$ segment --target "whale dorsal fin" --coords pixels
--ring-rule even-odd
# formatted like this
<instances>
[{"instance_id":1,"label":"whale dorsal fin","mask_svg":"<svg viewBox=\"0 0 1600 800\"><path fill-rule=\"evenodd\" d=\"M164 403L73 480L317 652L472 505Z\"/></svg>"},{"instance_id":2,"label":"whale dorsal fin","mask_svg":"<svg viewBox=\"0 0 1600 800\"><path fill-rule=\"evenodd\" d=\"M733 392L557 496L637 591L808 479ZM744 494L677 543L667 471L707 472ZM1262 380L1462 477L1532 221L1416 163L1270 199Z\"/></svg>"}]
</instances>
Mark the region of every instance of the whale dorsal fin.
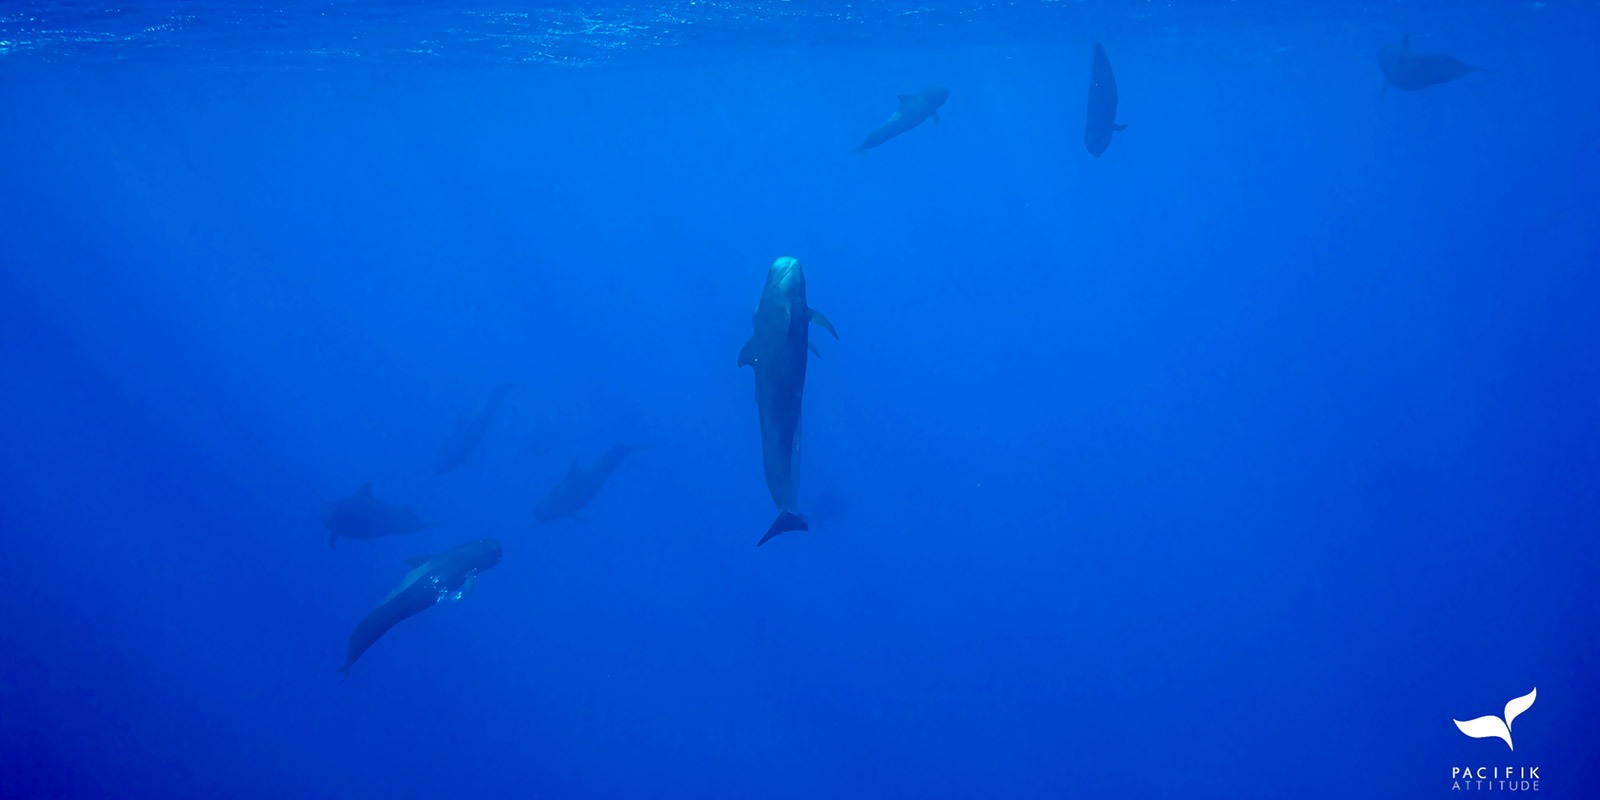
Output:
<instances>
[{"instance_id":1,"label":"whale dorsal fin","mask_svg":"<svg viewBox=\"0 0 1600 800\"><path fill-rule=\"evenodd\" d=\"M752 336L742 347L737 359L737 367L742 367L748 364L753 364L757 360L756 351L756 337Z\"/></svg>"},{"instance_id":2,"label":"whale dorsal fin","mask_svg":"<svg viewBox=\"0 0 1600 800\"><path fill-rule=\"evenodd\" d=\"M836 331L831 323L825 315L815 309L808 309L811 322L818 325L828 332L836 339L838 338Z\"/></svg>"}]
</instances>

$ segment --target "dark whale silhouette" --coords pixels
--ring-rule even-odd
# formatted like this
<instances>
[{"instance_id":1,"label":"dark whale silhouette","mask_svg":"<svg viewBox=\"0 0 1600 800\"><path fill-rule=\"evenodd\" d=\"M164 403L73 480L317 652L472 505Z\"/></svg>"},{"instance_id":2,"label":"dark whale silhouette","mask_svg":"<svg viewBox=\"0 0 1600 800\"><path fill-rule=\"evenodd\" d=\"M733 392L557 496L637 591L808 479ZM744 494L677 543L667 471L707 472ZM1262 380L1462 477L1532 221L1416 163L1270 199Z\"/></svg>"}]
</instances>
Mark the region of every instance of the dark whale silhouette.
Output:
<instances>
[{"instance_id":1,"label":"dark whale silhouette","mask_svg":"<svg viewBox=\"0 0 1600 800\"><path fill-rule=\"evenodd\" d=\"M471 591L477 574L498 564L502 554L501 546L496 539L487 538L464 544L439 555L414 557L404 562L413 568L393 591L359 622L348 641L346 664L338 670L347 679L351 668L358 658L396 624L429 608L446 599L459 599Z\"/></svg>"},{"instance_id":2,"label":"dark whale silhouette","mask_svg":"<svg viewBox=\"0 0 1600 800\"><path fill-rule=\"evenodd\" d=\"M388 504L372 496L372 484L364 485L350 498L325 504L321 511L321 520L330 533L328 540L330 548L335 547L337 538L372 539L395 535L408 535L430 526L420 520L411 508Z\"/></svg>"},{"instance_id":3,"label":"dark whale silhouette","mask_svg":"<svg viewBox=\"0 0 1600 800\"><path fill-rule=\"evenodd\" d=\"M854 152L860 154L914 128L930 117L937 126L939 122L937 111L945 102L949 91L943 87L934 87L913 95L898 95L900 105L882 125L870 132Z\"/></svg>"},{"instance_id":4,"label":"dark whale silhouette","mask_svg":"<svg viewBox=\"0 0 1600 800\"><path fill-rule=\"evenodd\" d=\"M1099 158L1111 143L1113 132L1127 129L1127 124L1117 124L1118 90L1112 68L1101 43L1093 44L1085 135L1085 143L1089 152Z\"/></svg>"},{"instance_id":5,"label":"dark whale silhouette","mask_svg":"<svg viewBox=\"0 0 1600 800\"><path fill-rule=\"evenodd\" d=\"M635 445L616 445L611 448L596 461L584 466L575 458L564 478L535 505L534 515L542 524L566 517L573 517L596 496L607 480L629 453L640 448Z\"/></svg>"},{"instance_id":6,"label":"dark whale silhouette","mask_svg":"<svg viewBox=\"0 0 1600 800\"><path fill-rule=\"evenodd\" d=\"M737 366L751 365L755 374L756 395L761 429L764 472L769 492L779 512L757 546L789 530L808 530L806 519L794 511L796 489L792 461L798 448L802 398L808 359L809 325L814 322L837 338L837 334L828 318L807 305L805 280L799 260L782 256L772 264L752 320L754 333L739 352Z\"/></svg>"},{"instance_id":7,"label":"dark whale silhouette","mask_svg":"<svg viewBox=\"0 0 1600 800\"><path fill-rule=\"evenodd\" d=\"M502 383L494 391L489 399L478 412L458 416L455 426L449 438L443 443L432 464L434 472L445 473L461 465L479 445L506 395L514 385L510 383Z\"/></svg>"},{"instance_id":8,"label":"dark whale silhouette","mask_svg":"<svg viewBox=\"0 0 1600 800\"><path fill-rule=\"evenodd\" d=\"M1401 44L1386 46L1380 50L1378 60L1379 66L1386 79L1381 99L1390 85L1406 91L1415 91L1455 80L1477 71L1490 71L1468 65L1449 55L1437 54L1424 55L1414 52L1409 45L1409 35L1405 35Z\"/></svg>"}]
</instances>

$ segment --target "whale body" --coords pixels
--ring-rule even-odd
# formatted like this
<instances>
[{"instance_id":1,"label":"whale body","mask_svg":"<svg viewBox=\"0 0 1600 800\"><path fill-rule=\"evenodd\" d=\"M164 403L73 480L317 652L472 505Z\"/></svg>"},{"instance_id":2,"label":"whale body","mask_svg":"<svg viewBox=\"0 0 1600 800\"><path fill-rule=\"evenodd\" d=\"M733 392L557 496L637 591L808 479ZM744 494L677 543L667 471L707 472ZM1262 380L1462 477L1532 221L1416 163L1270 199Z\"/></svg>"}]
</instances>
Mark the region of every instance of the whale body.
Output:
<instances>
[{"instance_id":1,"label":"whale body","mask_svg":"<svg viewBox=\"0 0 1600 800\"><path fill-rule=\"evenodd\" d=\"M929 118L937 125L939 121L937 111L948 98L948 90L943 87L934 87L912 95L898 95L899 106L884 123L869 133L854 152L860 154L916 127Z\"/></svg>"},{"instance_id":2,"label":"whale body","mask_svg":"<svg viewBox=\"0 0 1600 800\"><path fill-rule=\"evenodd\" d=\"M595 461L584 465L574 458L564 478L535 505L534 515L542 524L566 517L572 517L594 499L607 480L629 453L639 448L635 445L615 445Z\"/></svg>"},{"instance_id":3,"label":"whale body","mask_svg":"<svg viewBox=\"0 0 1600 800\"><path fill-rule=\"evenodd\" d=\"M1469 65L1449 55L1437 54L1420 54L1411 49L1408 34L1399 45L1390 45L1381 49L1379 55L1379 67L1385 76L1384 94L1390 84L1405 91L1416 91L1458 79L1474 72L1487 70Z\"/></svg>"},{"instance_id":4,"label":"whale body","mask_svg":"<svg viewBox=\"0 0 1600 800\"><path fill-rule=\"evenodd\" d=\"M498 564L502 554L501 546L496 539L486 538L465 544L440 554L407 559L405 563L413 568L393 591L359 622L349 638L346 663L338 671L347 679L352 665L394 625L445 600L460 599L472 590L477 574Z\"/></svg>"},{"instance_id":5,"label":"whale body","mask_svg":"<svg viewBox=\"0 0 1600 800\"><path fill-rule=\"evenodd\" d=\"M1114 132L1126 129L1128 125L1117 123L1118 91L1113 71L1102 45L1097 42L1093 44L1085 135L1085 144L1089 152L1097 157L1101 156L1110 144Z\"/></svg>"},{"instance_id":6,"label":"whale body","mask_svg":"<svg viewBox=\"0 0 1600 800\"><path fill-rule=\"evenodd\" d=\"M437 473L445 473L461 465L480 444L491 422L512 386L507 382L497 387L483 407L474 413L460 415L450 436L441 446L433 461L432 468Z\"/></svg>"},{"instance_id":7,"label":"whale body","mask_svg":"<svg viewBox=\"0 0 1600 800\"><path fill-rule=\"evenodd\" d=\"M764 476L778 514L757 546L787 531L809 529L805 518L794 511L796 490L793 460L800 443L801 409L810 343L808 337L809 325L815 323L837 338L837 334L828 318L807 305L805 278L799 260L783 256L772 263L752 320L753 334L740 351L737 366L751 366L755 375L756 398L761 430Z\"/></svg>"},{"instance_id":8,"label":"whale body","mask_svg":"<svg viewBox=\"0 0 1600 800\"><path fill-rule=\"evenodd\" d=\"M371 539L394 535L408 535L430 526L420 520L412 509L383 502L373 497L371 483L363 485L352 497L323 505L320 518L329 532L328 545L333 549L338 538Z\"/></svg>"}]
</instances>

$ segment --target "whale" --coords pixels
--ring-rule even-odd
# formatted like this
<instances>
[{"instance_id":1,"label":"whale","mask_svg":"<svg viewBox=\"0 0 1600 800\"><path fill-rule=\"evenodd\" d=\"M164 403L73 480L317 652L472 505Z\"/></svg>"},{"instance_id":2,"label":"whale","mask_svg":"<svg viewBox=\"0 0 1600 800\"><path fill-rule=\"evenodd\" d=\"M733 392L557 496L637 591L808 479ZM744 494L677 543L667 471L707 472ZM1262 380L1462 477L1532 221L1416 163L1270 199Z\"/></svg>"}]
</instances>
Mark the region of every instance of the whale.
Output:
<instances>
[{"instance_id":1,"label":"whale","mask_svg":"<svg viewBox=\"0 0 1600 800\"><path fill-rule=\"evenodd\" d=\"M440 554L414 557L403 562L412 568L396 587L357 624L348 641L346 663L338 670L347 680L351 668L363 654L396 624L445 600L459 600L473 589L477 575L499 563L502 553L501 543L491 537L464 544Z\"/></svg>"},{"instance_id":2,"label":"whale","mask_svg":"<svg viewBox=\"0 0 1600 800\"><path fill-rule=\"evenodd\" d=\"M898 95L899 106L882 125L871 131L853 153L862 154L916 127L931 117L935 125L939 125L938 109L945 103L949 91L944 87L934 87L912 95Z\"/></svg>"},{"instance_id":3,"label":"whale","mask_svg":"<svg viewBox=\"0 0 1600 800\"><path fill-rule=\"evenodd\" d=\"M1088 105L1084 141L1089 153L1099 158L1109 146L1114 132L1126 129L1128 125L1117 123L1118 91L1116 82L1109 60L1101 43L1095 42L1092 48Z\"/></svg>"},{"instance_id":4,"label":"whale","mask_svg":"<svg viewBox=\"0 0 1600 800\"><path fill-rule=\"evenodd\" d=\"M1380 50L1378 58L1379 67L1385 77L1385 84L1380 96L1380 101L1390 85L1405 91L1415 91L1456 80L1473 72L1490 71L1469 65L1449 55L1437 54L1420 54L1411 49L1407 34L1399 45L1387 45Z\"/></svg>"},{"instance_id":5,"label":"whale","mask_svg":"<svg viewBox=\"0 0 1600 800\"><path fill-rule=\"evenodd\" d=\"M569 517L576 519L576 514L593 500L608 479L630 452L640 448L636 445L617 445L610 448L596 460L586 464L574 459L565 475L559 483L547 492L534 508L534 516L542 524Z\"/></svg>"},{"instance_id":6,"label":"whale","mask_svg":"<svg viewBox=\"0 0 1600 800\"><path fill-rule=\"evenodd\" d=\"M383 502L372 495L372 483L364 485L348 498L323 505L320 516L324 526L329 530L328 545L334 549L339 538L372 539L395 535L409 535L431 525L420 520L412 509Z\"/></svg>"},{"instance_id":7,"label":"whale","mask_svg":"<svg viewBox=\"0 0 1600 800\"><path fill-rule=\"evenodd\" d=\"M474 413L459 415L451 434L441 446L432 463L433 470L440 475L461 466L480 444L490 424L513 384L503 383L497 387L483 406Z\"/></svg>"},{"instance_id":8,"label":"whale","mask_svg":"<svg viewBox=\"0 0 1600 800\"><path fill-rule=\"evenodd\" d=\"M750 366L754 373L763 458L763 469L768 491L779 512L756 546L786 532L809 529L807 520L794 509L797 489L793 462L800 445L801 409L810 346L809 325L816 324L837 339L837 334L829 318L808 306L805 279L800 261L791 257L780 257L770 266L752 321L753 332L738 354L737 367Z\"/></svg>"}]
</instances>

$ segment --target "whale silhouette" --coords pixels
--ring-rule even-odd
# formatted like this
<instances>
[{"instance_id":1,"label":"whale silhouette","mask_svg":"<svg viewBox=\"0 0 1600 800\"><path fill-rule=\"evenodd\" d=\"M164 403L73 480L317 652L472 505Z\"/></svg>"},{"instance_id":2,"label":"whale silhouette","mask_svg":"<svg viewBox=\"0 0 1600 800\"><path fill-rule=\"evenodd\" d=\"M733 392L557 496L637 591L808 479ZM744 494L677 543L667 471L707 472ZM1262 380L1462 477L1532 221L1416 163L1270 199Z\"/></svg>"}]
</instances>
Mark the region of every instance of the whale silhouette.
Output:
<instances>
[{"instance_id":1,"label":"whale silhouette","mask_svg":"<svg viewBox=\"0 0 1600 800\"><path fill-rule=\"evenodd\" d=\"M898 95L899 106L882 125L870 132L854 152L860 154L916 127L931 117L935 125L939 125L938 109L945 103L949 91L944 87L934 87L912 95Z\"/></svg>"},{"instance_id":2,"label":"whale silhouette","mask_svg":"<svg viewBox=\"0 0 1600 800\"><path fill-rule=\"evenodd\" d=\"M413 568L389 594L359 622L349 638L346 663L338 671L347 679L354 663L393 626L445 600L459 599L472 591L477 574L498 564L502 555L502 547L496 539L485 538L459 546L443 553L406 559L405 563Z\"/></svg>"},{"instance_id":3,"label":"whale silhouette","mask_svg":"<svg viewBox=\"0 0 1600 800\"><path fill-rule=\"evenodd\" d=\"M1384 90L1380 94L1381 101L1389 85L1408 91L1416 91L1458 79L1474 72L1487 70L1469 65L1449 55L1437 54L1419 54L1412 50L1409 43L1409 35L1405 35L1400 45L1390 45L1381 49L1378 57L1379 67L1385 76Z\"/></svg>"},{"instance_id":4,"label":"whale silhouette","mask_svg":"<svg viewBox=\"0 0 1600 800\"><path fill-rule=\"evenodd\" d=\"M828 318L808 305L805 278L799 260L782 256L772 263L752 320L753 334L740 350L737 367L750 366L755 374L756 397L761 433L764 472L770 495L779 513L756 546L785 532L809 529L806 519L794 511L797 479L792 465L799 446L802 399L810 348L809 325L816 324L837 338L837 334Z\"/></svg>"},{"instance_id":5,"label":"whale silhouette","mask_svg":"<svg viewBox=\"0 0 1600 800\"><path fill-rule=\"evenodd\" d=\"M1112 139L1113 132L1125 130L1128 125L1117 123L1118 89L1110 63L1102 45L1097 42L1093 45L1085 134L1085 146L1092 155L1100 157L1108 147Z\"/></svg>"}]
</instances>

